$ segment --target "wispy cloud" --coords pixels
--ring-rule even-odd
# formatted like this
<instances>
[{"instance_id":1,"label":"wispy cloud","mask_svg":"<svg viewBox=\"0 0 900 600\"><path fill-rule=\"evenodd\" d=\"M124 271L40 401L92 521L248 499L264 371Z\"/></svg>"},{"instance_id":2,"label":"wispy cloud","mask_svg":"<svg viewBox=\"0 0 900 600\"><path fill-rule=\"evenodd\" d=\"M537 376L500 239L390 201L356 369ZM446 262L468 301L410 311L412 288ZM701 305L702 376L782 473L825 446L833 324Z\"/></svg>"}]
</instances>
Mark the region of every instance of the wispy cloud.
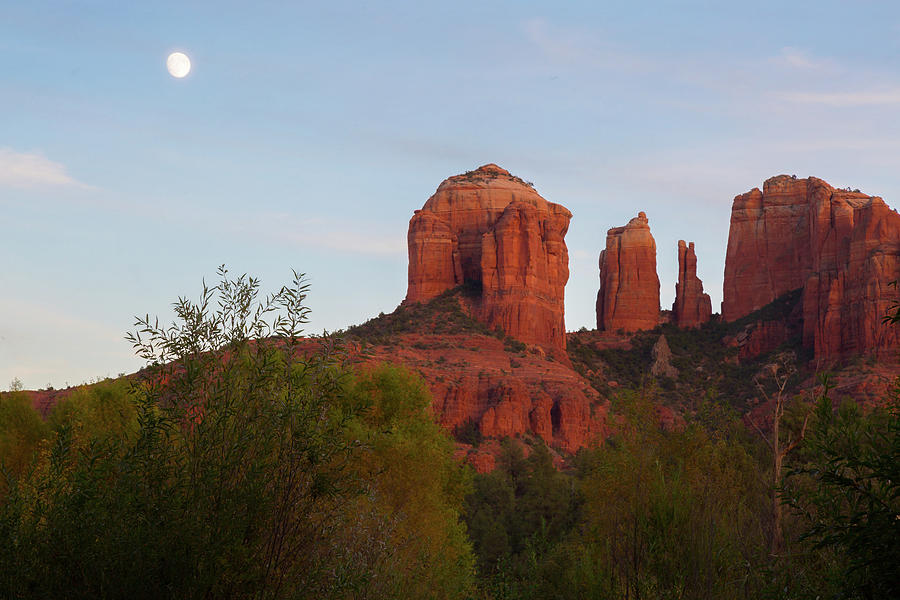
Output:
<instances>
[{"instance_id":1,"label":"wispy cloud","mask_svg":"<svg viewBox=\"0 0 900 600\"><path fill-rule=\"evenodd\" d=\"M830 65L828 61L821 59L815 58L808 52L798 48L792 47L784 47L779 56L775 58L775 62L790 67L798 69L820 69Z\"/></svg>"},{"instance_id":2,"label":"wispy cloud","mask_svg":"<svg viewBox=\"0 0 900 600\"><path fill-rule=\"evenodd\" d=\"M316 247L351 254L371 254L385 256L402 256L406 254L406 239L402 236L389 237L356 231L339 231L340 225L336 225L332 232L290 231L283 230L274 232L275 238L289 244L304 247Z\"/></svg>"},{"instance_id":3,"label":"wispy cloud","mask_svg":"<svg viewBox=\"0 0 900 600\"><path fill-rule=\"evenodd\" d=\"M73 312L65 302L52 300L43 301L26 295L21 297L7 297L0 299L0 389L4 389L14 376L20 378L28 389L34 389L49 382L59 387L68 381L74 384L81 383L91 376L134 370L141 364L132 353L121 329L102 321Z\"/></svg>"},{"instance_id":4,"label":"wispy cloud","mask_svg":"<svg viewBox=\"0 0 900 600\"><path fill-rule=\"evenodd\" d=\"M269 212L250 214L232 214L224 217L223 226L242 235L256 236L267 242L273 242L292 247L324 249L341 253L402 257L407 254L406 237L402 230L384 234L378 233L375 226L347 219L339 221L327 220L319 218L300 218L289 213Z\"/></svg>"},{"instance_id":5,"label":"wispy cloud","mask_svg":"<svg viewBox=\"0 0 900 600\"><path fill-rule=\"evenodd\" d=\"M53 161L38 153L18 152L9 148L0 148L0 186L20 188L55 187L63 187L83 189L93 189L93 187L81 182L70 176L63 164Z\"/></svg>"},{"instance_id":6,"label":"wispy cloud","mask_svg":"<svg viewBox=\"0 0 900 600\"><path fill-rule=\"evenodd\" d=\"M842 92L783 92L775 94L780 98L789 102L805 104L816 104L835 107L852 107L900 104L900 87L878 90L866 90Z\"/></svg>"},{"instance_id":7,"label":"wispy cloud","mask_svg":"<svg viewBox=\"0 0 900 600\"><path fill-rule=\"evenodd\" d=\"M563 31L552 28L544 18L537 17L526 20L521 24L526 37L530 41L551 58L568 62L576 60L584 54L584 49L580 48L571 31Z\"/></svg>"}]
</instances>

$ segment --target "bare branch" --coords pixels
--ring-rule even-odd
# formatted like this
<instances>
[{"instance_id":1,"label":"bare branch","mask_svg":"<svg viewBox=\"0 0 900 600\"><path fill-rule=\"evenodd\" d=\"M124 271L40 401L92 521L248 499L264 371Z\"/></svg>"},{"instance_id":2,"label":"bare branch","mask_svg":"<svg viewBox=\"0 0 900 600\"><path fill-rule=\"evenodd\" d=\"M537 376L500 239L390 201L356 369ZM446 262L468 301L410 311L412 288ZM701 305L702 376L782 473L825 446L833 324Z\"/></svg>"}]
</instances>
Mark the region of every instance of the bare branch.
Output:
<instances>
[{"instance_id":1,"label":"bare branch","mask_svg":"<svg viewBox=\"0 0 900 600\"><path fill-rule=\"evenodd\" d=\"M751 417L747 414L747 420L759 434L762 438L774 452L774 447L772 442L763 432L756 424Z\"/></svg>"}]
</instances>

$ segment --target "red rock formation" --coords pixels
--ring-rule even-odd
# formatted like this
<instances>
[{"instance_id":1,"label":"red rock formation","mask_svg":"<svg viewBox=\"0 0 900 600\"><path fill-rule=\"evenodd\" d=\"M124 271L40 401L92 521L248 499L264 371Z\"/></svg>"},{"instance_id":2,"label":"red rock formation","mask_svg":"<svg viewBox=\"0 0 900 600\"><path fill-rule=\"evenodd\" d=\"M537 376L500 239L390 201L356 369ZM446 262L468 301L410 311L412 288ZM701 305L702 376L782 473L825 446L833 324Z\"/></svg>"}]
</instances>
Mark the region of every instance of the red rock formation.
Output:
<instances>
[{"instance_id":1,"label":"red rock formation","mask_svg":"<svg viewBox=\"0 0 900 600\"><path fill-rule=\"evenodd\" d=\"M408 239L409 266L408 271L409 278L407 301L411 298L415 301L430 299L462 282L463 278L458 247L458 238L447 223L433 213L417 210L410 221Z\"/></svg>"},{"instance_id":2,"label":"red rock formation","mask_svg":"<svg viewBox=\"0 0 900 600\"><path fill-rule=\"evenodd\" d=\"M567 364L543 357L536 346L531 352L508 353L503 341L491 336L472 334L400 334L390 345L370 345L365 354L355 351L353 359L362 362L388 362L405 365L425 378L433 396L432 409L438 422L450 432L475 425L485 438L529 436L539 437L549 445L568 452L574 452L606 434L606 417L608 406L590 384Z\"/></svg>"},{"instance_id":3,"label":"red rock formation","mask_svg":"<svg viewBox=\"0 0 900 600\"><path fill-rule=\"evenodd\" d=\"M762 193L758 188L734 198L725 266L722 312L724 321L732 321L761 308L780 296L804 286L811 267L808 215L807 191L810 180L780 176L766 180Z\"/></svg>"},{"instance_id":4,"label":"red rock formation","mask_svg":"<svg viewBox=\"0 0 900 600\"><path fill-rule=\"evenodd\" d=\"M659 292L660 285L656 269L656 248L645 213L641 212L625 226L611 229L607 232L606 249L600 253L600 287L596 306L598 330L615 331L621 329L627 332L654 328L658 324L660 311Z\"/></svg>"},{"instance_id":5,"label":"red rock formation","mask_svg":"<svg viewBox=\"0 0 900 600\"><path fill-rule=\"evenodd\" d=\"M887 284L900 278L900 215L888 207L881 198L833 189L822 181L817 180L809 196L809 215L812 264L811 273L805 284L803 298L803 334L805 346L814 348L816 357L830 359L896 347L900 338L897 327L884 324L882 320L897 297L897 290Z\"/></svg>"},{"instance_id":6,"label":"red rock formation","mask_svg":"<svg viewBox=\"0 0 900 600\"><path fill-rule=\"evenodd\" d=\"M572 213L563 207L546 201L528 184L491 163L469 173L447 178L411 220L408 234L409 260L407 303L426 301L449 289L465 283L481 289L481 296L474 302L473 313L491 328L500 327L508 334L522 341L560 348L565 348L564 305L564 288L568 278L568 254L564 239Z\"/></svg>"},{"instance_id":7,"label":"red rock formation","mask_svg":"<svg viewBox=\"0 0 900 600\"><path fill-rule=\"evenodd\" d=\"M744 360L753 359L759 356L770 352L787 341L790 336L790 331L786 323L782 321L758 321L736 336L739 344L739 359Z\"/></svg>"},{"instance_id":8,"label":"red rock formation","mask_svg":"<svg viewBox=\"0 0 900 600\"><path fill-rule=\"evenodd\" d=\"M672 311L675 324L681 327L696 327L710 320L712 312L710 295L704 293L702 282L697 276L697 261L693 241L688 245L682 240L678 241L678 258L679 270L678 281L676 285L676 296Z\"/></svg>"},{"instance_id":9,"label":"red rock formation","mask_svg":"<svg viewBox=\"0 0 900 600\"><path fill-rule=\"evenodd\" d=\"M757 188L734 199L726 262L722 311L725 320L736 320L790 291L803 288L803 345L815 349L815 358L829 360L898 346L898 330L881 322L897 293L887 284L900 276L900 216L877 197L871 197L856 191L838 190L817 178L799 179L783 175L766 180L762 193Z\"/></svg>"}]
</instances>

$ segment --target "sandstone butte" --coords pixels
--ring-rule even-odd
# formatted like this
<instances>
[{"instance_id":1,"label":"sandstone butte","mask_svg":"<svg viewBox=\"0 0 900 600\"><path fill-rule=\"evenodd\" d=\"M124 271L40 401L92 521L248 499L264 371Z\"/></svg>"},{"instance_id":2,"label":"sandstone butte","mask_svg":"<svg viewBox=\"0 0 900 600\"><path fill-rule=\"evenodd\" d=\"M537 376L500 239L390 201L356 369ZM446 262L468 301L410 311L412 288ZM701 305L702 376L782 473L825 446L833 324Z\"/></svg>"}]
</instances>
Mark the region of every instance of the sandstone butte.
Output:
<instances>
[{"instance_id":1,"label":"sandstone butte","mask_svg":"<svg viewBox=\"0 0 900 600\"><path fill-rule=\"evenodd\" d=\"M676 284L676 297L672 308L674 323L680 327L697 327L709 321L712 314L710 295L704 293L702 281L697 277L697 260L694 243L687 244L682 240L678 240L678 280Z\"/></svg>"},{"instance_id":2,"label":"sandstone butte","mask_svg":"<svg viewBox=\"0 0 900 600\"><path fill-rule=\"evenodd\" d=\"M626 332L651 329L657 326L660 317L659 282L656 267L656 245L649 228L648 219L643 211L625 226L610 229L607 234L606 249L601 252L599 260L600 274L600 287L596 303L597 329L603 331L616 331L620 329Z\"/></svg>"},{"instance_id":3,"label":"sandstone butte","mask_svg":"<svg viewBox=\"0 0 900 600\"><path fill-rule=\"evenodd\" d=\"M818 178L799 179L781 174L767 180L761 191L757 188L736 197L733 203L724 277L722 312L725 321L733 321L793 290L802 289L803 344L814 351L816 360L832 361L858 354L880 351L898 346L897 328L884 325L881 320L897 297L897 291L888 284L900 278L900 216L880 199L855 191L836 189Z\"/></svg>"},{"instance_id":4,"label":"sandstone butte","mask_svg":"<svg viewBox=\"0 0 900 600\"><path fill-rule=\"evenodd\" d=\"M571 214L565 207L547 201L529 184L494 164L487 164L473 171L446 179L410 221L408 233L408 289L405 303L424 302L460 284L479 291L471 305L473 315L492 329L500 328L507 334L523 342L559 349L565 349L564 290L569 275L567 247L564 240Z\"/></svg>"}]
</instances>

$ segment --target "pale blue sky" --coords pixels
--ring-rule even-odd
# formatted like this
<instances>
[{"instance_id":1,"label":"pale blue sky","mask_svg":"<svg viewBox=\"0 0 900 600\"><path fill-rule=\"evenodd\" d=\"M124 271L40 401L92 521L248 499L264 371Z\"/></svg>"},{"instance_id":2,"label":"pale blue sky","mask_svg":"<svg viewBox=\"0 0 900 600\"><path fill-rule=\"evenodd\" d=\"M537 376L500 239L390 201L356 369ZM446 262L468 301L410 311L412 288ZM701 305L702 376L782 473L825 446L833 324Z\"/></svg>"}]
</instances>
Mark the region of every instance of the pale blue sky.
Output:
<instances>
[{"instance_id":1,"label":"pale blue sky","mask_svg":"<svg viewBox=\"0 0 900 600\"><path fill-rule=\"evenodd\" d=\"M394 308L405 296L407 220L446 177L493 161L535 184L540 193L572 210L566 327L593 327L598 259L607 231L644 210L656 239L664 308L673 302L677 239L696 241L700 276L719 310L731 198L780 173L813 175L900 203L900 6L895 2L420 2L56 2L0 0L0 389L17 376L30 388L73 384L139 367L123 337L137 313L167 316L177 295L197 296L201 278L212 279L218 264L257 275L272 288L288 280L292 267L310 274L312 331L341 328ZM182 81L166 74L165 57L176 49L191 56L194 71Z\"/></svg>"}]
</instances>

